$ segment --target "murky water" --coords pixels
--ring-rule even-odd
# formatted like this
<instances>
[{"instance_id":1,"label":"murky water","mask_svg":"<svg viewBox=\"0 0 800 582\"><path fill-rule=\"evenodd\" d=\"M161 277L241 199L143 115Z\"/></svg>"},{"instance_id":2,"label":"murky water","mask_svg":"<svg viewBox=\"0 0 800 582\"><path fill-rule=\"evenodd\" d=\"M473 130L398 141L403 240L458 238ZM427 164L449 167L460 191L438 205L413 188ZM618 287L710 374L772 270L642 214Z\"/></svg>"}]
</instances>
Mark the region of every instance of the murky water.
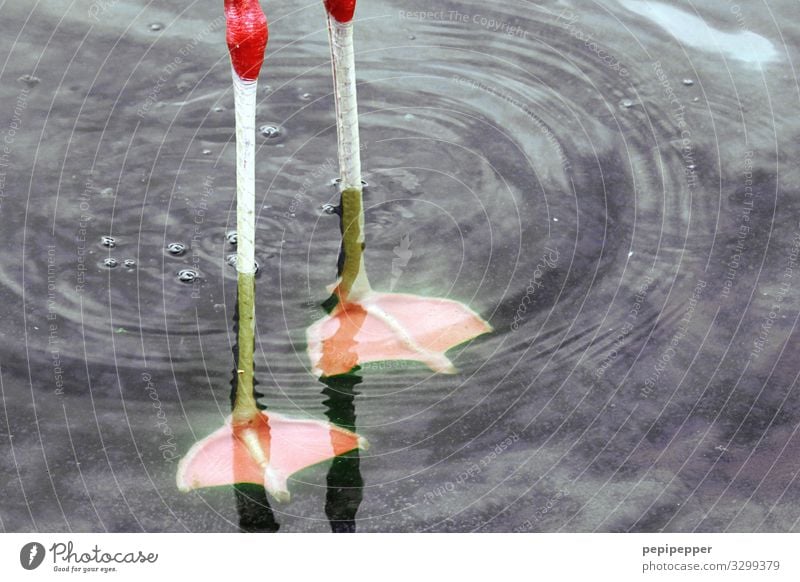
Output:
<instances>
[{"instance_id":1,"label":"murky water","mask_svg":"<svg viewBox=\"0 0 800 582\"><path fill-rule=\"evenodd\" d=\"M324 387L310 372L303 339L335 275L339 222L321 207L336 201L335 133L328 48L322 4L269 3L270 41L259 93L257 374L264 404L279 412L354 424L373 444L369 451L296 474L291 503L272 506L274 520L259 528L314 532L354 528L361 531L783 531L799 529L796 324L800 313L797 141L797 27L789 1L760 6L706 1L676 5L638 0L488 4L471 0L430 4L366 1L359 7L356 40L367 213L367 264L374 287L463 300L493 323L495 331L451 352L460 374L435 376L414 363L369 364L355 386ZM228 259L235 251L233 110L221 4L97 0L36 5L8 0L0 6L1 79L0 218L5 247L0 263L2 334L0 444L0 527L7 531L237 531L240 514L231 488L179 494L174 483L177 459L197 440L217 428L229 410L236 272Z\"/></svg>"}]
</instances>

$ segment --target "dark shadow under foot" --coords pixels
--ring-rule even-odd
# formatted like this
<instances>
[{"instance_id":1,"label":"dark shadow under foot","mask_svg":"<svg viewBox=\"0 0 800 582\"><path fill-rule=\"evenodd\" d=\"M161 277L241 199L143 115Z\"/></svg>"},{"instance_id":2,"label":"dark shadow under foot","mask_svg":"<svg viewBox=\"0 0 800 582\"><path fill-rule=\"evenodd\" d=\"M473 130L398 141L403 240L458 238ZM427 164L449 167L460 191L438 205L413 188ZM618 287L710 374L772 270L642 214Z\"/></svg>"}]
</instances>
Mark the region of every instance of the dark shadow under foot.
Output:
<instances>
[{"instance_id":1,"label":"dark shadow under foot","mask_svg":"<svg viewBox=\"0 0 800 582\"><path fill-rule=\"evenodd\" d=\"M239 528L242 533L273 533L278 531L280 526L275 519L274 514L268 501L264 487L259 485L242 483L234 485L237 510L239 517Z\"/></svg>"}]
</instances>

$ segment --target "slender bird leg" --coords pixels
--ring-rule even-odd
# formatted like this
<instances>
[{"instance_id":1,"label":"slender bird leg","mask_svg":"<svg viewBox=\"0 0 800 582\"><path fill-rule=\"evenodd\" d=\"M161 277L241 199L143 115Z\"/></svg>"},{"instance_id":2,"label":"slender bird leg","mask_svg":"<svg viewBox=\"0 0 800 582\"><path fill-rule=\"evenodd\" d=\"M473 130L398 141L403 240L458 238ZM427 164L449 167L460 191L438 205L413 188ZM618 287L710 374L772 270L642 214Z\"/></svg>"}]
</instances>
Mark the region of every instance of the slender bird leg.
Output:
<instances>
[{"instance_id":1,"label":"slender bird leg","mask_svg":"<svg viewBox=\"0 0 800 582\"><path fill-rule=\"evenodd\" d=\"M335 101L340 177L344 264L342 270L341 281L336 292L340 301L357 300L371 291L364 263L363 253L365 241L359 130L352 19L341 23L333 14L341 14L334 9L328 15L328 28L331 51Z\"/></svg>"},{"instance_id":2,"label":"slender bird leg","mask_svg":"<svg viewBox=\"0 0 800 582\"><path fill-rule=\"evenodd\" d=\"M343 374L364 363L385 360L413 360L422 362L436 372L453 373L456 369L445 353L448 349L492 330L491 326L467 306L452 300L405 294L375 292L369 284L364 261L365 237L364 232L365 220L362 190L360 148L352 20L356 2L352 0L325 0L333 70L341 196L342 254L341 267L333 298L324 304L332 307L330 314L307 329L308 351L313 371L320 376Z\"/></svg>"},{"instance_id":3,"label":"slender bird leg","mask_svg":"<svg viewBox=\"0 0 800 582\"><path fill-rule=\"evenodd\" d=\"M254 371L255 297L255 123L257 83L268 39L268 27L266 18L257 0L225 0L224 5L227 26L226 39L231 59L235 109L236 145L237 234L238 311L239 315L238 338L239 358L237 376L237 389L234 401L233 418L236 423L245 423L261 414L255 402L253 379Z\"/></svg>"},{"instance_id":4,"label":"slender bird leg","mask_svg":"<svg viewBox=\"0 0 800 582\"><path fill-rule=\"evenodd\" d=\"M366 440L352 432L322 421L294 419L259 410L254 391L255 299L255 123L257 78L262 64L268 35L266 19L257 0L225 0L227 27L226 38L231 57L236 115L237 211L238 248L237 252L238 308L239 315L237 381L232 414L223 426L194 445L180 462L176 478L178 488L184 491L196 488L247 483L262 485L278 501L289 500L288 479L290 475L309 466L356 449L368 447Z\"/></svg>"}]
</instances>

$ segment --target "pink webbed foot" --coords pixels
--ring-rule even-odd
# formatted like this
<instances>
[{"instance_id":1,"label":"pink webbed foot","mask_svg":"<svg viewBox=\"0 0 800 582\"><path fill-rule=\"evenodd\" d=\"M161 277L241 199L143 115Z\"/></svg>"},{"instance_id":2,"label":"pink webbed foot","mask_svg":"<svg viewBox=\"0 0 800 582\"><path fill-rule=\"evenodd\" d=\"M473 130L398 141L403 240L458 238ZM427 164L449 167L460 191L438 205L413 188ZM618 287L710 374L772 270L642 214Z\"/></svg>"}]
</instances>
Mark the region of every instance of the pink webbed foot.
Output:
<instances>
[{"instance_id":1,"label":"pink webbed foot","mask_svg":"<svg viewBox=\"0 0 800 582\"><path fill-rule=\"evenodd\" d=\"M371 291L357 301L346 301L339 304L332 313L310 327L307 331L308 351L314 373L320 376L329 376L346 373L358 365L370 362L393 360L408 360L422 362L436 372L455 373L454 365L445 355L446 351L477 336L492 331L491 326L468 307L456 301L397 293L382 293Z\"/></svg>"},{"instance_id":2,"label":"pink webbed foot","mask_svg":"<svg viewBox=\"0 0 800 582\"><path fill-rule=\"evenodd\" d=\"M310 466L358 448L366 449L368 445L365 439L350 431L322 421L294 419L275 413L263 412L247 422L236 423L229 417L223 427L196 443L181 461L178 468L177 481L178 488L183 491L200 488L246 483L263 485L268 492L279 501L288 501L290 495L287 482L290 475Z\"/></svg>"}]
</instances>

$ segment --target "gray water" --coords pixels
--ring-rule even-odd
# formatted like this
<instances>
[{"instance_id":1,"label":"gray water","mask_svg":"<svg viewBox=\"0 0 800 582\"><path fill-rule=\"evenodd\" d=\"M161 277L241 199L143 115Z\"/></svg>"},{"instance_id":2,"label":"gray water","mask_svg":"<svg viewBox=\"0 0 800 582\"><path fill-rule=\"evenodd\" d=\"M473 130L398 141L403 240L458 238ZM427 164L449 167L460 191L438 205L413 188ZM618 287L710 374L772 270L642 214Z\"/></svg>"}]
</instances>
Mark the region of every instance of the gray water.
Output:
<instances>
[{"instance_id":1,"label":"gray water","mask_svg":"<svg viewBox=\"0 0 800 582\"><path fill-rule=\"evenodd\" d=\"M359 472L348 495L329 490L330 462L294 475L291 503L271 506L280 531L331 531L325 496L356 514L357 531L797 531L800 518L797 391L800 302L797 144L799 125L795 4L780 0L758 5L708 0L670 4L637 0L426 3L416 0L360 2L356 38L367 213L367 263L374 288L458 299L488 318L496 331L450 351L458 375L433 375L420 365L405 362L365 368L350 413L373 446L346 470ZM180 494L174 483L177 461L195 441L216 429L229 411L236 273L225 259L236 250L225 238L235 228L233 110L221 2L95 0L36 3L6 0L0 4L0 173L0 217L5 249L0 258L0 402L0 529L7 531L238 531L239 515L230 487ZM258 125L269 126L257 152L258 235L257 374L265 406L284 413L323 419L331 409L305 355L304 330L317 319L335 273L339 221L321 208L336 201L335 130L324 10L318 1L301 4L269 2L270 39L259 90ZM184 268L198 272L194 283L178 280ZM180 257L166 251L176 241L187 247Z\"/></svg>"}]
</instances>

